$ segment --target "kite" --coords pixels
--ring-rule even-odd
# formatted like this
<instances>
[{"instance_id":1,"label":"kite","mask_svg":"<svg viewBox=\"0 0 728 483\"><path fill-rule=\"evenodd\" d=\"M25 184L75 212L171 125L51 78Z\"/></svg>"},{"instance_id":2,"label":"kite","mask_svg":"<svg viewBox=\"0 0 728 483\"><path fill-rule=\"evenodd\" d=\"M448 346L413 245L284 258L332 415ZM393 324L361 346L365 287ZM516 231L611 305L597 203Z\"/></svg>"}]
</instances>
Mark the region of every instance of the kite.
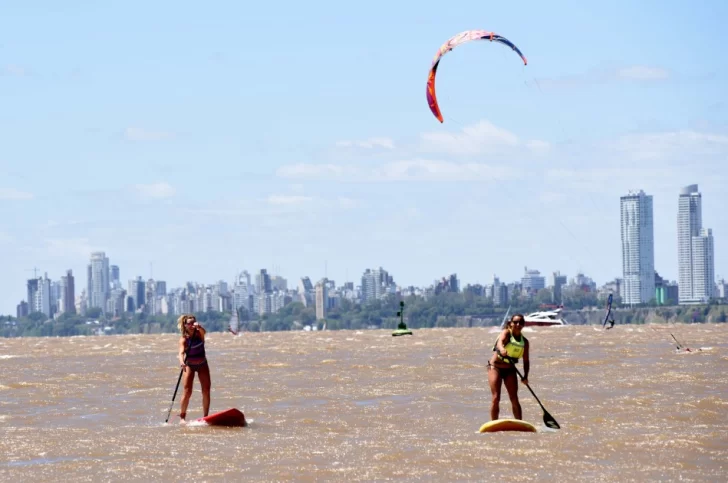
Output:
<instances>
[{"instance_id":1,"label":"kite","mask_svg":"<svg viewBox=\"0 0 728 483\"><path fill-rule=\"evenodd\" d=\"M452 37L440 47L433 60L431 68L429 72L426 91L428 103L433 114L442 124L443 118L437 100L435 90L435 79L440 60L445 54L461 44L475 40L487 40L499 42L509 47L517 53L521 58L526 66L527 60L516 46L508 40L500 35L490 32L482 30L468 30L460 33Z\"/></svg>"}]
</instances>

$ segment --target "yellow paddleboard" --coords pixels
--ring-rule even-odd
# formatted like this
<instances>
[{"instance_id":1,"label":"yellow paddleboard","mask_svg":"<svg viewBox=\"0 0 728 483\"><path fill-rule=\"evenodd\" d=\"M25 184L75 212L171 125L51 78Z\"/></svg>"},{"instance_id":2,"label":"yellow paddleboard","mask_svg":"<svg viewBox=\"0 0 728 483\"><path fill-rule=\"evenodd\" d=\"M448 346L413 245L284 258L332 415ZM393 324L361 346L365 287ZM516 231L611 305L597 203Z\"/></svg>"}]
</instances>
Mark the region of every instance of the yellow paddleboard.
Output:
<instances>
[{"instance_id":1,"label":"yellow paddleboard","mask_svg":"<svg viewBox=\"0 0 728 483\"><path fill-rule=\"evenodd\" d=\"M489 432L510 431L533 432L537 432L537 428L533 425L525 421L514 419L500 419L496 420L490 421L481 426L479 432Z\"/></svg>"}]
</instances>

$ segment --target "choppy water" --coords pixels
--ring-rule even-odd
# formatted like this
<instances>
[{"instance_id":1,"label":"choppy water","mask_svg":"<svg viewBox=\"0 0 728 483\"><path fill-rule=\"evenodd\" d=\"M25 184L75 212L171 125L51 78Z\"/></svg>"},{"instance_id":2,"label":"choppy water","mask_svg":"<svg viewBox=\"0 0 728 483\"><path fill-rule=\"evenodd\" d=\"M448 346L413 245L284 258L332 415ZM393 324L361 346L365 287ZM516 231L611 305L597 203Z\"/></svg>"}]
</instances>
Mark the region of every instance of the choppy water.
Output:
<instances>
[{"instance_id":1,"label":"choppy water","mask_svg":"<svg viewBox=\"0 0 728 483\"><path fill-rule=\"evenodd\" d=\"M93 337L0 339L0 480L5 481L320 481L376 481L389 480L484 481L493 478L524 481L727 481L728 473L728 324L617 327L607 332L594 326L524 329L532 344L530 385L562 429L549 431L542 423L543 412L524 385L519 390L524 418L540 426L540 433L476 433L481 424L488 421L490 395L485 368L496 333L493 328L415 330L413 336L391 337L390 331L364 331L248 333L235 337L228 333L208 334L207 348L213 380L211 413L233 406L243 410L250 424L245 428L187 427L164 423L178 374L175 334ZM187 419L201 417L201 399L197 380ZM702 352L676 353L669 331L693 348L704 347ZM504 389L500 417L510 417L511 409ZM177 422L179 394L170 420Z\"/></svg>"}]
</instances>

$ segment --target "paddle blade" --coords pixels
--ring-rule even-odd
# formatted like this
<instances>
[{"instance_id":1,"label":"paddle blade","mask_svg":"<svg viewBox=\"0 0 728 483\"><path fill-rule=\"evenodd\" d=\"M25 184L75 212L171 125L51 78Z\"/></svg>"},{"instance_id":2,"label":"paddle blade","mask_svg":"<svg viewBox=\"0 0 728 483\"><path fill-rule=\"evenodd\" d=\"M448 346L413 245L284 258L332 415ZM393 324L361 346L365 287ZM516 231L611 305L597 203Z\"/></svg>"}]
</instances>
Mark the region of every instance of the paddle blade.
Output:
<instances>
[{"instance_id":1,"label":"paddle blade","mask_svg":"<svg viewBox=\"0 0 728 483\"><path fill-rule=\"evenodd\" d=\"M549 413L544 410L544 415L543 420L545 425L550 428L555 429L560 429L560 425L557 422Z\"/></svg>"}]
</instances>

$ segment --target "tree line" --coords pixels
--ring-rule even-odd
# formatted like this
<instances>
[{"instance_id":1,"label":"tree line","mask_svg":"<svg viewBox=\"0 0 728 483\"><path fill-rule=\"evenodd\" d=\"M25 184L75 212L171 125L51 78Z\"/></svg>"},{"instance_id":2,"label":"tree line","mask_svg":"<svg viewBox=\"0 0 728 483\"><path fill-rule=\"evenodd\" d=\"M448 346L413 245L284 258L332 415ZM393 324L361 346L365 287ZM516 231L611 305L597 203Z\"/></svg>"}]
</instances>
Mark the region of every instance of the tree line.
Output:
<instances>
[{"instance_id":1,"label":"tree line","mask_svg":"<svg viewBox=\"0 0 728 483\"><path fill-rule=\"evenodd\" d=\"M241 309L238 314L240 330L250 332L300 330L306 327L334 330L395 329L400 320L397 316L400 300L404 301L404 322L412 329L440 327L472 327L500 325L509 307L495 306L491 300L466 289L461 292L446 292L430 297L410 296L402 298L392 295L364 303L358 303L342 298L337 305L329 309L324 319L317 320L315 307L296 302L290 303L274 314L254 314ZM0 337L61 336L80 336L121 334L178 333L177 316L169 315L152 316L144 313L123 314L120 318L106 320L99 309L91 308L84 316L65 313L54 319L48 319L44 314L36 312L20 319L0 315ZM650 322L726 322L728 306L716 304L700 306L657 306L653 303L630 307L621 307L616 297L612 315L617 324L636 324ZM563 317L571 324L601 324L606 314L605 308L594 293L582 292L565 296ZM527 314L543 309L544 304L550 304L551 296L549 289L544 289L531 298L515 297L509 301L511 315L515 313ZM195 313L196 318L210 332L227 331L232 314L228 312Z\"/></svg>"}]
</instances>

